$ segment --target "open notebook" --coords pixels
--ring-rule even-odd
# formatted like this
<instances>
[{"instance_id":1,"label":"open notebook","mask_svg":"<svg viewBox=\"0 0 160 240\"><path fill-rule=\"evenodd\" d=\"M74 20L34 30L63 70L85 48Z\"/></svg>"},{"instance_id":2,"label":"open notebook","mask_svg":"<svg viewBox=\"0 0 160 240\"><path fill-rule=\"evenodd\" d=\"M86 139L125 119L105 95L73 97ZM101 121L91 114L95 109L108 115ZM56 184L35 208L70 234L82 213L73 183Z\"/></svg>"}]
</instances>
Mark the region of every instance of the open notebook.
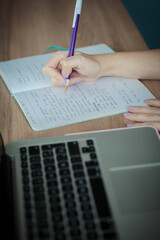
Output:
<instances>
[{"instance_id":1,"label":"open notebook","mask_svg":"<svg viewBox=\"0 0 160 240\"><path fill-rule=\"evenodd\" d=\"M104 77L95 82L88 83L86 82L82 82L68 88L67 93L65 93L64 87L51 87L50 77L42 73L42 68L53 55L54 53L47 54L29 57L2 62L0 64L0 74L12 95L16 99L33 130L37 131L49 129L75 123L121 113L126 111L126 106L136 105L141 106L145 105L144 99L155 98L144 85L138 79L130 79L110 77ZM101 54L114 52L108 46L103 44L76 49L79 51L90 54Z\"/></svg>"}]
</instances>

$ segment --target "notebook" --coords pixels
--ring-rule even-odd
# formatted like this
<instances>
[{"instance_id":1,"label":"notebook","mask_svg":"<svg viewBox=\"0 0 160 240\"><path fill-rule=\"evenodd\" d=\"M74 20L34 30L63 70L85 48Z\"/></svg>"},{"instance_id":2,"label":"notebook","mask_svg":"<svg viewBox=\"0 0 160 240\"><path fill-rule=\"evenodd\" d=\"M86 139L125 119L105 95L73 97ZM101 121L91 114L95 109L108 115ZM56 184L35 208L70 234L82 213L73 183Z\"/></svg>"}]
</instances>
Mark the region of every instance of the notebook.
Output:
<instances>
[{"instance_id":1,"label":"notebook","mask_svg":"<svg viewBox=\"0 0 160 240\"><path fill-rule=\"evenodd\" d=\"M42 73L42 68L53 55L53 53L40 55L7 61L0 63L0 74L12 95L18 103L33 130L37 131L44 130L90 120L124 112L126 112L126 106L136 105L137 106L144 106L144 99L155 98L142 83L136 79L131 79L108 77L102 78L95 82L82 82L69 88L66 94L63 87L52 87L51 84L50 77ZM89 54L101 54L114 52L114 51L105 44L101 44L77 49L79 51Z\"/></svg>"},{"instance_id":2,"label":"notebook","mask_svg":"<svg viewBox=\"0 0 160 240\"><path fill-rule=\"evenodd\" d=\"M15 235L16 240L86 240L144 240L160 240L160 230L159 226L160 220L160 142L155 129L148 127L140 127L129 129L121 129L97 132L92 132L84 134L22 141L10 143L5 147L5 158L3 153L3 163L10 163L10 180L9 184L1 181L1 190L4 189L6 194L6 199L1 206L1 227L5 232L5 238L10 240ZM0 168L1 172L6 178L6 172L1 163ZM14 233L13 235L8 221L12 219L10 226L14 226ZM13 215L8 217L7 212L8 208ZM12 234L9 239L7 232ZM4 151L4 147L0 149ZM9 187L11 191L9 195ZM6 222L6 229L4 226Z\"/></svg>"}]
</instances>

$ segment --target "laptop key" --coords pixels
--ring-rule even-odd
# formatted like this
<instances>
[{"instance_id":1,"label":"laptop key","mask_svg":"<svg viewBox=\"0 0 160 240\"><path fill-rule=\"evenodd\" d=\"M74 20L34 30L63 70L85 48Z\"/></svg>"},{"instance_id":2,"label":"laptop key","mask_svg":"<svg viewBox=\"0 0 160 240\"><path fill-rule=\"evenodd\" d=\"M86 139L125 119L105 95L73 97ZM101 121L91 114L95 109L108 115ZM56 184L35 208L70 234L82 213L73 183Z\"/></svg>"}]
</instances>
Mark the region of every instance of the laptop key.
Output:
<instances>
[{"instance_id":1,"label":"laptop key","mask_svg":"<svg viewBox=\"0 0 160 240\"><path fill-rule=\"evenodd\" d=\"M46 209L46 205L44 201L40 201L42 202L37 202L35 206L36 210Z\"/></svg>"},{"instance_id":2,"label":"laptop key","mask_svg":"<svg viewBox=\"0 0 160 240\"><path fill-rule=\"evenodd\" d=\"M73 209L77 206L76 205L74 201L70 201L66 202L66 208L69 209Z\"/></svg>"},{"instance_id":3,"label":"laptop key","mask_svg":"<svg viewBox=\"0 0 160 240\"><path fill-rule=\"evenodd\" d=\"M70 174L70 173L69 169L63 169L65 170L60 170L60 174L62 177L65 176L69 176Z\"/></svg>"},{"instance_id":4,"label":"laptop key","mask_svg":"<svg viewBox=\"0 0 160 240\"><path fill-rule=\"evenodd\" d=\"M27 160L27 157L26 153L23 153L23 155L22 153L20 157L22 162Z\"/></svg>"},{"instance_id":5,"label":"laptop key","mask_svg":"<svg viewBox=\"0 0 160 240\"><path fill-rule=\"evenodd\" d=\"M88 203L83 203L85 204L81 204L81 207L82 211L90 211L92 208L90 204Z\"/></svg>"},{"instance_id":6,"label":"laptop key","mask_svg":"<svg viewBox=\"0 0 160 240\"><path fill-rule=\"evenodd\" d=\"M39 212L38 210L36 214L37 218L38 219L43 219L47 218L47 215L46 210L39 210Z\"/></svg>"},{"instance_id":7,"label":"laptop key","mask_svg":"<svg viewBox=\"0 0 160 240\"><path fill-rule=\"evenodd\" d=\"M40 156L34 156L30 157L30 162L33 163L40 163Z\"/></svg>"},{"instance_id":8,"label":"laptop key","mask_svg":"<svg viewBox=\"0 0 160 240\"><path fill-rule=\"evenodd\" d=\"M82 195L79 197L80 201L81 202L89 202L90 199L88 195Z\"/></svg>"},{"instance_id":9,"label":"laptop key","mask_svg":"<svg viewBox=\"0 0 160 240\"><path fill-rule=\"evenodd\" d=\"M79 163L82 161L81 157L71 157L71 160L72 164Z\"/></svg>"},{"instance_id":10,"label":"laptop key","mask_svg":"<svg viewBox=\"0 0 160 240\"><path fill-rule=\"evenodd\" d=\"M51 172L46 174L46 178L49 180L55 179L56 177L56 173L55 172Z\"/></svg>"},{"instance_id":11,"label":"laptop key","mask_svg":"<svg viewBox=\"0 0 160 240\"><path fill-rule=\"evenodd\" d=\"M51 172L55 170L55 166L53 164L51 165L47 165L45 168L46 173L47 172Z\"/></svg>"},{"instance_id":12,"label":"laptop key","mask_svg":"<svg viewBox=\"0 0 160 240\"><path fill-rule=\"evenodd\" d=\"M36 170L38 171L32 171L32 178L39 177L43 176L42 175L42 171L40 170Z\"/></svg>"},{"instance_id":13,"label":"laptop key","mask_svg":"<svg viewBox=\"0 0 160 240\"><path fill-rule=\"evenodd\" d=\"M45 240L49 239L48 236L49 238L49 233L48 228L42 228L44 229L39 229L39 238Z\"/></svg>"},{"instance_id":14,"label":"laptop key","mask_svg":"<svg viewBox=\"0 0 160 240\"><path fill-rule=\"evenodd\" d=\"M41 178L36 178L32 180L33 185L36 185L43 184L43 179Z\"/></svg>"},{"instance_id":15,"label":"laptop key","mask_svg":"<svg viewBox=\"0 0 160 240\"><path fill-rule=\"evenodd\" d=\"M53 152L51 151L44 151L43 154L44 159L45 158L49 157L53 157Z\"/></svg>"},{"instance_id":16,"label":"laptop key","mask_svg":"<svg viewBox=\"0 0 160 240\"><path fill-rule=\"evenodd\" d=\"M20 153L23 154L27 152L27 151L26 147L21 147L20 149Z\"/></svg>"},{"instance_id":17,"label":"laptop key","mask_svg":"<svg viewBox=\"0 0 160 240\"><path fill-rule=\"evenodd\" d=\"M29 148L29 155L39 155L40 153L40 151L39 146L32 146L30 147Z\"/></svg>"},{"instance_id":18,"label":"laptop key","mask_svg":"<svg viewBox=\"0 0 160 240\"><path fill-rule=\"evenodd\" d=\"M52 216L53 222L57 222L57 223L62 221L63 219L62 215L57 213L58 214L53 214L53 218Z\"/></svg>"},{"instance_id":19,"label":"laptop key","mask_svg":"<svg viewBox=\"0 0 160 240\"><path fill-rule=\"evenodd\" d=\"M58 196L54 196L50 198L50 203L52 204L56 204L60 202L60 198Z\"/></svg>"},{"instance_id":20,"label":"laptop key","mask_svg":"<svg viewBox=\"0 0 160 240\"><path fill-rule=\"evenodd\" d=\"M51 195L52 195L60 193L59 192L58 188L54 187L53 188L49 188L49 192L48 190L50 196Z\"/></svg>"},{"instance_id":21,"label":"laptop key","mask_svg":"<svg viewBox=\"0 0 160 240\"><path fill-rule=\"evenodd\" d=\"M41 169L41 164L39 163L32 163L31 165L31 169Z\"/></svg>"},{"instance_id":22,"label":"laptop key","mask_svg":"<svg viewBox=\"0 0 160 240\"><path fill-rule=\"evenodd\" d=\"M60 162L59 161L58 166L60 169L67 168L68 168L68 162L64 161L66 162Z\"/></svg>"},{"instance_id":23,"label":"laptop key","mask_svg":"<svg viewBox=\"0 0 160 240\"><path fill-rule=\"evenodd\" d=\"M91 159L96 159L97 157L96 153L91 153L90 155Z\"/></svg>"},{"instance_id":24,"label":"laptop key","mask_svg":"<svg viewBox=\"0 0 160 240\"><path fill-rule=\"evenodd\" d=\"M55 235L55 240L65 240L66 239L64 233L60 232Z\"/></svg>"},{"instance_id":25,"label":"laptop key","mask_svg":"<svg viewBox=\"0 0 160 240\"><path fill-rule=\"evenodd\" d=\"M67 211L67 214L68 218L72 218L77 216L77 212L74 208L74 210L71 210Z\"/></svg>"},{"instance_id":26,"label":"laptop key","mask_svg":"<svg viewBox=\"0 0 160 240\"><path fill-rule=\"evenodd\" d=\"M116 233L112 232L113 233L106 233L102 236L104 236L104 240L109 240L107 239L112 240L117 240L117 238Z\"/></svg>"},{"instance_id":27,"label":"laptop key","mask_svg":"<svg viewBox=\"0 0 160 240\"><path fill-rule=\"evenodd\" d=\"M88 191L87 187L81 186L83 187L79 187L78 189L78 193L81 194L87 193Z\"/></svg>"},{"instance_id":28,"label":"laptop key","mask_svg":"<svg viewBox=\"0 0 160 240\"><path fill-rule=\"evenodd\" d=\"M57 161L67 161L68 160L67 155L62 154L64 155L60 154L62 155L57 155Z\"/></svg>"},{"instance_id":29,"label":"laptop key","mask_svg":"<svg viewBox=\"0 0 160 240\"><path fill-rule=\"evenodd\" d=\"M83 171L79 171L74 173L75 178L81 178L85 176L85 175Z\"/></svg>"},{"instance_id":30,"label":"laptop key","mask_svg":"<svg viewBox=\"0 0 160 240\"><path fill-rule=\"evenodd\" d=\"M55 223L54 225L54 229L57 233L57 231L61 231L64 230L64 226L62 222L58 222L60 223Z\"/></svg>"},{"instance_id":31,"label":"laptop key","mask_svg":"<svg viewBox=\"0 0 160 240\"><path fill-rule=\"evenodd\" d=\"M94 167L98 166L98 161L94 160L92 161L86 161L85 163L87 167L93 167L96 166Z\"/></svg>"},{"instance_id":32,"label":"laptop key","mask_svg":"<svg viewBox=\"0 0 160 240\"><path fill-rule=\"evenodd\" d=\"M54 162L54 158L44 158L44 163L45 165L49 164L53 164Z\"/></svg>"},{"instance_id":33,"label":"laptop key","mask_svg":"<svg viewBox=\"0 0 160 240\"><path fill-rule=\"evenodd\" d=\"M28 167L28 165L27 161L23 161L21 165L22 168L24 169Z\"/></svg>"},{"instance_id":34,"label":"laptop key","mask_svg":"<svg viewBox=\"0 0 160 240\"><path fill-rule=\"evenodd\" d=\"M42 147L41 147L43 151L48 150L52 150L52 146L49 144L47 145L42 145Z\"/></svg>"},{"instance_id":35,"label":"laptop key","mask_svg":"<svg viewBox=\"0 0 160 240\"><path fill-rule=\"evenodd\" d=\"M69 192L73 190L73 188L71 184L65 184L67 185L63 185L62 188L64 192Z\"/></svg>"},{"instance_id":36,"label":"laptop key","mask_svg":"<svg viewBox=\"0 0 160 240\"><path fill-rule=\"evenodd\" d=\"M67 200L75 199L74 198L74 194L71 192L67 193L64 194L64 199Z\"/></svg>"},{"instance_id":37,"label":"laptop key","mask_svg":"<svg viewBox=\"0 0 160 240\"><path fill-rule=\"evenodd\" d=\"M47 182L48 188L58 187L57 186L58 184L56 180L51 180L53 181L49 181Z\"/></svg>"},{"instance_id":38,"label":"laptop key","mask_svg":"<svg viewBox=\"0 0 160 240\"><path fill-rule=\"evenodd\" d=\"M89 232L87 235L88 240L94 240L98 239L98 236L96 232L95 231L93 232Z\"/></svg>"},{"instance_id":39,"label":"laptop key","mask_svg":"<svg viewBox=\"0 0 160 240\"><path fill-rule=\"evenodd\" d=\"M65 154L66 153L66 149L62 147L61 148L57 148L56 151L57 156L59 154Z\"/></svg>"},{"instance_id":40,"label":"laptop key","mask_svg":"<svg viewBox=\"0 0 160 240\"><path fill-rule=\"evenodd\" d=\"M90 139L86 141L87 145L90 146L94 144L92 139Z\"/></svg>"},{"instance_id":41,"label":"laptop key","mask_svg":"<svg viewBox=\"0 0 160 240\"><path fill-rule=\"evenodd\" d=\"M62 177L61 180L62 184L66 184L71 182L71 178L69 177Z\"/></svg>"},{"instance_id":42,"label":"laptop key","mask_svg":"<svg viewBox=\"0 0 160 240\"><path fill-rule=\"evenodd\" d=\"M95 223L92 221L88 221L90 222L86 222L85 226L86 230L94 230L96 227Z\"/></svg>"},{"instance_id":43,"label":"laptop key","mask_svg":"<svg viewBox=\"0 0 160 240\"><path fill-rule=\"evenodd\" d=\"M81 233L81 232L79 228L75 228L71 230L70 233L72 237L76 237L82 234Z\"/></svg>"},{"instance_id":44,"label":"laptop key","mask_svg":"<svg viewBox=\"0 0 160 240\"><path fill-rule=\"evenodd\" d=\"M36 194L34 197L35 202L40 201L45 199L45 198L44 194L40 193L42 194Z\"/></svg>"},{"instance_id":45,"label":"laptop key","mask_svg":"<svg viewBox=\"0 0 160 240\"><path fill-rule=\"evenodd\" d=\"M91 212L87 212L83 214L83 219L89 221L87 220L92 220L93 218L93 214Z\"/></svg>"},{"instance_id":46,"label":"laptop key","mask_svg":"<svg viewBox=\"0 0 160 240\"><path fill-rule=\"evenodd\" d=\"M87 170L88 172L88 174L91 178L91 176L98 177L100 176L100 169L96 167L97 168L88 168Z\"/></svg>"},{"instance_id":47,"label":"laptop key","mask_svg":"<svg viewBox=\"0 0 160 240\"><path fill-rule=\"evenodd\" d=\"M71 156L76 155L80 155L80 153L79 146L77 141L72 141L74 142L68 142L68 147L70 155Z\"/></svg>"},{"instance_id":48,"label":"laptop key","mask_svg":"<svg viewBox=\"0 0 160 240\"><path fill-rule=\"evenodd\" d=\"M83 169L83 165L81 164L75 164L74 166L73 164L73 169L74 171L81 170Z\"/></svg>"},{"instance_id":49,"label":"laptop key","mask_svg":"<svg viewBox=\"0 0 160 240\"><path fill-rule=\"evenodd\" d=\"M54 204L52 205L51 206L51 211L54 213L61 212L61 206L58 204Z\"/></svg>"},{"instance_id":50,"label":"laptop key","mask_svg":"<svg viewBox=\"0 0 160 240\"><path fill-rule=\"evenodd\" d=\"M82 152L84 153L88 153L89 151L88 147L82 147Z\"/></svg>"},{"instance_id":51,"label":"laptop key","mask_svg":"<svg viewBox=\"0 0 160 240\"><path fill-rule=\"evenodd\" d=\"M106 221L101 221L101 226L102 230L106 230L110 229L110 226L108 222Z\"/></svg>"},{"instance_id":52,"label":"laptop key","mask_svg":"<svg viewBox=\"0 0 160 240\"><path fill-rule=\"evenodd\" d=\"M77 218L73 218L69 220L69 226L72 227L77 227L79 224L79 222Z\"/></svg>"},{"instance_id":53,"label":"laptop key","mask_svg":"<svg viewBox=\"0 0 160 240\"><path fill-rule=\"evenodd\" d=\"M24 176L28 176L28 172L29 174L28 169L23 169L22 172L23 177Z\"/></svg>"},{"instance_id":54,"label":"laptop key","mask_svg":"<svg viewBox=\"0 0 160 240\"><path fill-rule=\"evenodd\" d=\"M52 148L56 148L65 147L65 143L58 143L54 144L51 144Z\"/></svg>"},{"instance_id":55,"label":"laptop key","mask_svg":"<svg viewBox=\"0 0 160 240\"><path fill-rule=\"evenodd\" d=\"M109 216L110 217L111 215L107 199L104 187L103 182L101 178L90 178L90 182L92 191L96 205L97 211L100 218L101 218Z\"/></svg>"},{"instance_id":56,"label":"laptop key","mask_svg":"<svg viewBox=\"0 0 160 240\"><path fill-rule=\"evenodd\" d=\"M84 179L80 179L76 180L77 187L78 186L86 185L86 180Z\"/></svg>"},{"instance_id":57,"label":"laptop key","mask_svg":"<svg viewBox=\"0 0 160 240\"><path fill-rule=\"evenodd\" d=\"M40 229L44 228L48 228L48 221L45 219L38 219L38 226Z\"/></svg>"},{"instance_id":58,"label":"laptop key","mask_svg":"<svg viewBox=\"0 0 160 240\"><path fill-rule=\"evenodd\" d=\"M43 185L39 185L41 186L37 186L33 188L34 193L37 194L35 193L40 193L44 192L44 188Z\"/></svg>"}]
</instances>

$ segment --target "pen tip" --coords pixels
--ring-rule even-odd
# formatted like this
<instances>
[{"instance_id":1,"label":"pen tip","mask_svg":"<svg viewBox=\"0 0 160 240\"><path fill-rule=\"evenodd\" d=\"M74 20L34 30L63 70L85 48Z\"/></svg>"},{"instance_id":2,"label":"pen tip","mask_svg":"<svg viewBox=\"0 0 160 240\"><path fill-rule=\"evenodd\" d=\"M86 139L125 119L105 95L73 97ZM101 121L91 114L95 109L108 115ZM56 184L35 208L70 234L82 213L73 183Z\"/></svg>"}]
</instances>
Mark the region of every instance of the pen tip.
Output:
<instances>
[{"instance_id":1,"label":"pen tip","mask_svg":"<svg viewBox=\"0 0 160 240\"><path fill-rule=\"evenodd\" d=\"M65 86L65 93L67 90L68 86Z\"/></svg>"}]
</instances>

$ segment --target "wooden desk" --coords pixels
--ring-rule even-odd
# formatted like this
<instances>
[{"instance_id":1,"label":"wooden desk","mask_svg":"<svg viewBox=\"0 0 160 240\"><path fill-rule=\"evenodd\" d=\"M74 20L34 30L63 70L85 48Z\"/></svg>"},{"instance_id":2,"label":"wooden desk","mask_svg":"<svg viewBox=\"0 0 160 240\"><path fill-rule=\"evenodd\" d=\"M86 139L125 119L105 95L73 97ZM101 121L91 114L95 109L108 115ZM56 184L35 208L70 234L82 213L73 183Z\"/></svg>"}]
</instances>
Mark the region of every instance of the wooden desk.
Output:
<instances>
[{"instance_id":1,"label":"wooden desk","mask_svg":"<svg viewBox=\"0 0 160 240\"><path fill-rule=\"evenodd\" d=\"M75 4L75 0L27 0L0 0L0 61L40 54L48 47L52 45L56 45L64 47L69 47L71 34L71 30L74 8ZM121 51L144 50L148 48L128 13L124 7L120 0L84 0L83 5L76 45L76 47L81 47L100 43L104 43L113 47L115 51ZM38 132L32 130L18 105L15 100L11 97L9 92L2 80L0 80L0 130L3 136L5 144L11 141L34 138L63 135L69 133L81 131L89 131L103 129L118 128L126 126L123 115L118 115L76 124L50 130ZM160 97L160 81L142 81L156 97ZM67 5L70 1L70 7Z\"/></svg>"}]
</instances>

